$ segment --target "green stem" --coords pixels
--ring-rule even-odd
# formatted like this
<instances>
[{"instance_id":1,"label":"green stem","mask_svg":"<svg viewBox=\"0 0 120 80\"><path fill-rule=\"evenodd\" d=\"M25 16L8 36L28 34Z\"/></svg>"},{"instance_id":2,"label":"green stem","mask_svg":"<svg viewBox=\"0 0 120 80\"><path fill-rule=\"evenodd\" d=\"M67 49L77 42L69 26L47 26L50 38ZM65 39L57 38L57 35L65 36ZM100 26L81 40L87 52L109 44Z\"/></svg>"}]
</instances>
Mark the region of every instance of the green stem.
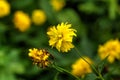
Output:
<instances>
[{"instance_id":1,"label":"green stem","mask_svg":"<svg viewBox=\"0 0 120 80\"><path fill-rule=\"evenodd\" d=\"M80 57L87 63L91 66L91 67L97 74L101 80L105 80L104 79L102 76L97 70L93 64L91 64L80 55L80 53L76 47L75 48L75 49Z\"/></svg>"},{"instance_id":2,"label":"green stem","mask_svg":"<svg viewBox=\"0 0 120 80\"><path fill-rule=\"evenodd\" d=\"M69 74L75 78L77 79L75 80L80 80L80 78L72 74L72 73L65 69L58 66L54 64L52 65L53 67L54 68L60 72L65 72Z\"/></svg>"},{"instance_id":3,"label":"green stem","mask_svg":"<svg viewBox=\"0 0 120 80\"><path fill-rule=\"evenodd\" d=\"M98 72L99 78L102 80L104 80L103 76Z\"/></svg>"},{"instance_id":4,"label":"green stem","mask_svg":"<svg viewBox=\"0 0 120 80\"><path fill-rule=\"evenodd\" d=\"M54 78L54 80L58 80L57 77L58 79L59 72L57 72Z\"/></svg>"}]
</instances>

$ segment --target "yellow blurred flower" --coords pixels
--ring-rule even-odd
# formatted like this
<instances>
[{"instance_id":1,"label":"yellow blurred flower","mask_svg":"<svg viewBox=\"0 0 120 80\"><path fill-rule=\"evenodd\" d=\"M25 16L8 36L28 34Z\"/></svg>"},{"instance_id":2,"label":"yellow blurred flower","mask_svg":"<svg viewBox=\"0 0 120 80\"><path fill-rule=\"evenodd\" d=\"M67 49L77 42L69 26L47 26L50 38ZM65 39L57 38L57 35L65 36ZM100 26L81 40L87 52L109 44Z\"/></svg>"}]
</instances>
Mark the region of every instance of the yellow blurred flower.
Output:
<instances>
[{"instance_id":1,"label":"yellow blurred flower","mask_svg":"<svg viewBox=\"0 0 120 80\"><path fill-rule=\"evenodd\" d=\"M10 4L5 0L0 0L0 18L8 15L9 13L10 15Z\"/></svg>"},{"instance_id":2,"label":"yellow blurred flower","mask_svg":"<svg viewBox=\"0 0 120 80\"><path fill-rule=\"evenodd\" d=\"M108 56L108 60L111 64L112 63L116 60L114 59L119 59L120 61L120 42L117 38L116 40L110 40L104 44L99 46L98 53L101 59L103 59Z\"/></svg>"},{"instance_id":3,"label":"yellow blurred flower","mask_svg":"<svg viewBox=\"0 0 120 80\"><path fill-rule=\"evenodd\" d=\"M34 10L32 14L32 19L33 23L37 25L41 25L41 24L45 23L46 19L47 18L45 13L43 12L45 11L39 10Z\"/></svg>"},{"instance_id":4,"label":"yellow blurred flower","mask_svg":"<svg viewBox=\"0 0 120 80\"><path fill-rule=\"evenodd\" d=\"M69 27L71 27L71 24L63 23L59 24L58 23L57 27L54 26L49 29L47 33L47 34L49 37L50 38L49 43L50 46L55 47L59 50L57 51L68 52L68 50L71 50L69 49L74 48L74 45L72 44L73 38L73 36L76 36L75 31L76 33L76 30Z\"/></svg>"},{"instance_id":5,"label":"yellow blurred flower","mask_svg":"<svg viewBox=\"0 0 120 80\"><path fill-rule=\"evenodd\" d=\"M50 0L50 2L52 6L55 11L60 11L65 5L65 0Z\"/></svg>"},{"instance_id":6,"label":"yellow blurred flower","mask_svg":"<svg viewBox=\"0 0 120 80\"><path fill-rule=\"evenodd\" d=\"M80 58L72 65L72 69L71 73L74 75L78 76L79 77L84 77L86 73L87 74L92 72L92 70L89 64L87 63L88 61L91 65L92 63L92 61L87 57L82 57L87 61L86 63L82 58Z\"/></svg>"},{"instance_id":7,"label":"yellow blurred flower","mask_svg":"<svg viewBox=\"0 0 120 80\"><path fill-rule=\"evenodd\" d=\"M24 32L25 31L30 27L31 21L28 15L29 14L27 14L22 11L19 11L15 12L13 21L16 28L17 28L21 31Z\"/></svg>"},{"instance_id":8,"label":"yellow blurred flower","mask_svg":"<svg viewBox=\"0 0 120 80\"><path fill-rule=\"evenodd\" d=\"M48 59L50 55L45 49L39 49L39 50L35 48L31 49L29 49L29 54L28 52L29 57L31 57L33 61L33 63L39 66L40 67L44 67L48 66L49 62L50 63Z\"/></svg>"}]
</instances>

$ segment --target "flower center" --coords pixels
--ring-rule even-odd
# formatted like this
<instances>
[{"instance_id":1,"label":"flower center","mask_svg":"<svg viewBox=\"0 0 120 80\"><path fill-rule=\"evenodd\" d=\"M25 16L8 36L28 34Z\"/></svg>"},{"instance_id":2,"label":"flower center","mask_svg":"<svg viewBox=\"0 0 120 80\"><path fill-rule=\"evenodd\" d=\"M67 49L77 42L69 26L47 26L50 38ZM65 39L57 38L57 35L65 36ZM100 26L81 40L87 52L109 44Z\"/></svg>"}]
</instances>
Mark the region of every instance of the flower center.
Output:
<instances>
[{"instance_id":1,"label":"flower center","mask_svg":"<svg viewBox=\"0 0 120 80\"><path fill-rule=\"evenodd\" d=\"M58 37L60 40L62 38L62 34L59 34Z\"/></svg>"}]
</instances>

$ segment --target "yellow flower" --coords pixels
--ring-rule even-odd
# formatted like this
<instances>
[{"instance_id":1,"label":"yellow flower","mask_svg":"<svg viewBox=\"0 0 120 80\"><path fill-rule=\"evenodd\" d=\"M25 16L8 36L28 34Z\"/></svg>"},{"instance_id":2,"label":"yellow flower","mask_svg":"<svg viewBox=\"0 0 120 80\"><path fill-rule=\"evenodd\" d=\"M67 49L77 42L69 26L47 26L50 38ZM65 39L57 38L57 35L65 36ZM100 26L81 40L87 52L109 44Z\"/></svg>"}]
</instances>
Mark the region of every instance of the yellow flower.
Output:
<instances>
[{"instance_id":1,"label":"yellow flower","mask_svg":"<svg viewBox=\"0 0 120 80\"><path fill-rule=\"evenodd\" d=\"M0 0L0 18L8 15L9 13L10 15L10 7L9 3L5 0Z\"/></svg>"},{"instance_id":2,"label":"yellow flower","mask_svg":"<svg viewBox=\"0 0 120 80\"><path fill-rule=\"evenodd\" d=\"M60 11L65 5L65 0L51 0L51 2L50 2L52 6L55 11Z\"/></svg>"},{"instance_id":3,"label":"yellow flower","mask_svg":"<svg viewBox=\"0 0 120 80\"><path fill-rule=\"evenodd\" d=\"M82 58L79 58L72 66L72 71L71 71L73 75L79 76L80 77L84 77L85 75L85 74L93 72L92 71L92 70L89 64L87 63L88 61L91 65L92 63L92 61L87 57L82 57L87 61L86 63Z\"/></svg>"},{"instance_id":4,"label":"yellow flower","mask_svg":"<svg viewBox=\"0 0 120 80\"><path fill-rule=\"evenodd\" d=\"M110 40L104 44L99 46L98 53L101 59L103 59L108 56L108 60L111 64L112 63L116 60L114 59L119 59L120 61L120 43L118 39L114 40Z\"/></svg>"},{"instance_id":5,"label":"yellow flower","mask_svg":"<svg viewBox=\"0 0 120 80\"><path fill-rule=\"evenodd\" d=\"M29 49L29 54L28 52L29 57L31 57L33 61L33 63L39 66L40 67L44 67L48 66L49 62L50 63L48 59L50 55L45 49L39 49L39 50L35 48L31 49Z\"/></svg>"},{"instance_id":6,"label":"yellow flower","mask_svg":"<svg viewBox=\"0 0 120 80\"><path fill-rule=\"evenodd\" d=\"M19 11L15 12L13 21L16 28L17 28L21 31L23 32L27 30L30 26L31 22L29 17L28 14L27 14L22 11Z\"/></svg>"},{"instance_id":7,"label":"yellow flower","mask_svg":"<svg viewBox=\"0 0 120 80\"><path fill-rule=\"evenodd\" d=\"M74 45L72 44L73 38L73 36L76 36L75 32L77 31L74 29L69 28L71 27L71 24L63 23L60 24L58 24L57 27L54 26L49 29L47 33L50 39L49 41L49 45L53 47L55 47L59 50L57 51L68 52L68 50L71 50L69 49L74 48Z\"/></svg>"},{"instance_id":8,"label":"yellow flower","mask_svg":"<svg viewBox=\"0 0 120 80\"><path fill-rule=\"evenodd\" d=\"M45 11L39 10L34 10L32 14L32 20L34 24L39 25L43 24L46 20L46 16L44 12Z\"/></svg>"}]
</instances>

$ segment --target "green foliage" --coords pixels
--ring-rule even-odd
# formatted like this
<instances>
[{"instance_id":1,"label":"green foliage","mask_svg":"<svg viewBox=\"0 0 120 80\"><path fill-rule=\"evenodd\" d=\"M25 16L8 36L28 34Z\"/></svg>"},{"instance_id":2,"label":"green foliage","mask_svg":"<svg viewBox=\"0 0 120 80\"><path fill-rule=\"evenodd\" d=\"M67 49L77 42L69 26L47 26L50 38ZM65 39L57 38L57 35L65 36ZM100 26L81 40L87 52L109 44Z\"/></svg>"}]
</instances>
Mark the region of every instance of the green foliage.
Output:
<instances>
[{"instance_id":1,"label":"green foliage","mask_svg":"<svg viewBox=\"0 0 120 80\"><path fill-rule=\"evenodd\" d=\"M32 4L33 2L33 0L20 0L22 1L17 0L13 0L11 3L12 6L17 9L23 9L24 7L28 7L27 6Z\"/></svg>"},{"instance_id":2,"label":"green foliage","mask_svg":"<svg viewBox=\"0 0 120 80\"><path fill-rule=\"evenodd\" d=\"M107 64L107 62L108 56L98 64L98 70L101 74L104 68L105 64Z\"/></svg>"},{"instance_id":3,"label":"green foliage","mask_svg":"<svg viewBox=\"0 0 120 80\"><path fill-rule=\"evenodd\" d=\"M57 65L61 66L69 71L71 71L71 65L80 57L75 53L77 52L73 49L67 53L63 53L59 52L54 48L51 48L48 43L47 31L50 26L55 26L60 23L63 22L67 22L71 24L73 28L77 30L77 36L78 37L74 38L73 44L77 47L81 54L81 55L88 56L96 63L100 62L101 63L96 65L98 72L100 72L106 80L119 80L120 78L120 61L117 61L111 64L106 63L107 58L102 61L100 60L96 61L96 57L98 57L97 50L98 50L98 46L103 43L110 39L116 39L116 38L120 39L120 1L118 0L65 0L66 4L63 9L57 12L58 11L53 10L51 3L50 5L50 0L7 0L9 3L11 7L11 13L7 16L0 18L0 80L74 80L75 78L71 75L65 72L58 72L57 70L49 68L45 69L43 69L39 68L32 64L32 62L30 58L28 58L28 49L31 48L45 48L54 56L54 60ZM23 32L21 32L17 29L15 27L13 23L13 16L15 11L21 10L27 13L30 17L31 18L32 11L36 9L41 9L46 12L47 20L43 25L38 25L38 26L32 23L30 27L27 31ZM90 73L92 74L87 74L84 78L80 78L80 80L97 80L99 76L94 73ZM105 72L104 69L108 69Z\"/></svg>"},{"instance_id":4,"label":"green foliage","mask_svg":"<svg viewBox=\"0 0 120 80\"><path fill-rule=\"evenodd\" d=\"M97 76L93 73L89 73L91 74L87 74L83 80L96 80L97 78Z\"/></svg>"}]
</instances>

